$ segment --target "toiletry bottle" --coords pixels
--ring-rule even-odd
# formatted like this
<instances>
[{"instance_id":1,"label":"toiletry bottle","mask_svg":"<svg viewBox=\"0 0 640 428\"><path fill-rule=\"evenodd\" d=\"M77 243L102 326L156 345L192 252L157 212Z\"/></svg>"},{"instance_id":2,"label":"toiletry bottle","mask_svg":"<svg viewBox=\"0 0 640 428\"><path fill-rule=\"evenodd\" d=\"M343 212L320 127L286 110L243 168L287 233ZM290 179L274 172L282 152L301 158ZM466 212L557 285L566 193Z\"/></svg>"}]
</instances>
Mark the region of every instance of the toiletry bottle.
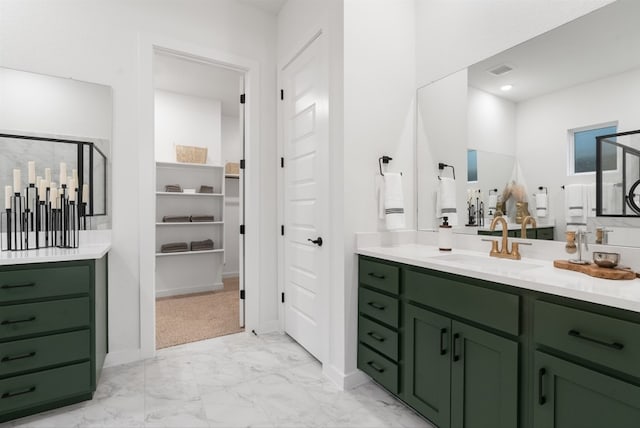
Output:
<instances>
[{"instance_id":1,"label":"toiletry bottle","mask_svg":"<svg viewBox=\"0 0 640 428\"><path fill-rule=\"evenodd\" d=\"M438 241L439 251L452 251L453 234L452 227L448 223L448 217L444 216L443 219L443 224L439 228Z\"/></svg>"}]
</instances>

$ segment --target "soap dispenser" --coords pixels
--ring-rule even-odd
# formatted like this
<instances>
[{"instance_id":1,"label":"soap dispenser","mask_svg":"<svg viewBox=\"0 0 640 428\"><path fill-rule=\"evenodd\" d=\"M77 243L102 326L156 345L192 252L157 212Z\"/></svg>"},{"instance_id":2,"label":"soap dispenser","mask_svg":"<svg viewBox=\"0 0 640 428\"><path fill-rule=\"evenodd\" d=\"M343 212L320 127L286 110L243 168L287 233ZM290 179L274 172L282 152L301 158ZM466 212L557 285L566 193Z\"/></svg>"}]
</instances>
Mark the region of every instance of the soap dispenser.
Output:
<instances>
[{"instance_id":1,"label":"soap dispenser","mask_svg":"<svg viewBox=\"0 0 640 428\"><path fill-rule=\"evenodd\" d=\"M442 225L439 226L438 241L439 251L452 251L453 234L452 227L448 223L448 217L444 216Z\"/></svg>"}]
</instances>

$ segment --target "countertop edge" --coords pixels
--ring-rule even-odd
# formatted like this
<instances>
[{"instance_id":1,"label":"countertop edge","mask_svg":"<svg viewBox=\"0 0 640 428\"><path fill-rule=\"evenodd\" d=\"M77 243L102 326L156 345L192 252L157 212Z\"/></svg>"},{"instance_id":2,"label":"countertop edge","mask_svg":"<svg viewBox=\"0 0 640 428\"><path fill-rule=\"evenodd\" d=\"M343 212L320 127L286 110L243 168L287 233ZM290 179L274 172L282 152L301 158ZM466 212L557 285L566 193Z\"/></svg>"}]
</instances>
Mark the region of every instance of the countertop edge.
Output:
<instances>
[{"instance_id":1,"label":"countertop edge","mask_svg":"<svg viewBox=\"0 0 640 428\"><path fill-rule=\"evenodd\" d=\"M69 261L101 259L111 250L111 243L95 243L89 245L81 246L75 249L53 248L45 248L36 250L16 251L3 251L0 255L0 267L5 266L42 263L51 263Z\"/></svg>"}]
</instances>

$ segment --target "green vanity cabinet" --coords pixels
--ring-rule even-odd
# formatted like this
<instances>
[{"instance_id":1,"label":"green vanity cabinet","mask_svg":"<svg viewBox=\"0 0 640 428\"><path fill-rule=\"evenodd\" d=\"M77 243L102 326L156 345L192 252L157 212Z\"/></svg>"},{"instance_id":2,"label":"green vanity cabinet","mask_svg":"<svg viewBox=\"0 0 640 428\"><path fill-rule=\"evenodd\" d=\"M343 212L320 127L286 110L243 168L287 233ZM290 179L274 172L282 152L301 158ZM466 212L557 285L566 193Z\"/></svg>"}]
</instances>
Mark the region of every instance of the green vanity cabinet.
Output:
<instances>
[{"instance_id":1,"label":"green vanity cabinet","mask_svg":"<svg viewBox=\"0 0 640 428\"><path fill-rule=\"evenodd\" d=\"M100 259L3 266L0 267L0 422L59 407L92 398L107 352L107 255Z\"/></svg>"},{"instance_id":2,"label":"green vanity cabinet","mask_svg":"<svg viewBox=\"0 0 640 428\"><path fill-rule=\"evenodd\" d=\"M526 237L529 239L550 240L554 240L554 227L539 227L537 228L527 228ZM502 230L496 230L492 231L488 230L478 230L477 235L494 236L502 237ZM521 229L512 229L508 231L508 237L521 238Z\"/></svg>"}]
</instances>

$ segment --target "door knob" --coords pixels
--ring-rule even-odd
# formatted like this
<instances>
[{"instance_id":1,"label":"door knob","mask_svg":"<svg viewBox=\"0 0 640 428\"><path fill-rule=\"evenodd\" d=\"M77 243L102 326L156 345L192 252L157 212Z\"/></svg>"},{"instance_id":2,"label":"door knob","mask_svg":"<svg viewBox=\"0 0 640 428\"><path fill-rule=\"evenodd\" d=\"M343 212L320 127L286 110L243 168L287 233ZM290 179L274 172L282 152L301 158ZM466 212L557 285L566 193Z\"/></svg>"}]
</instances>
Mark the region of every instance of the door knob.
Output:
<instances>
[{"instance_id":1,"label":"door knob","mask_svg":"<svg viewBox=\"0 0 640 428\"><path fill-rule=\"evenodd\" d=\"M320 248L323 244L323 240L322 237L318 237L317 239L313 240L309 238L308 241L313 243L314 244L318 245Z\"/></svg>"}]
</instances>

